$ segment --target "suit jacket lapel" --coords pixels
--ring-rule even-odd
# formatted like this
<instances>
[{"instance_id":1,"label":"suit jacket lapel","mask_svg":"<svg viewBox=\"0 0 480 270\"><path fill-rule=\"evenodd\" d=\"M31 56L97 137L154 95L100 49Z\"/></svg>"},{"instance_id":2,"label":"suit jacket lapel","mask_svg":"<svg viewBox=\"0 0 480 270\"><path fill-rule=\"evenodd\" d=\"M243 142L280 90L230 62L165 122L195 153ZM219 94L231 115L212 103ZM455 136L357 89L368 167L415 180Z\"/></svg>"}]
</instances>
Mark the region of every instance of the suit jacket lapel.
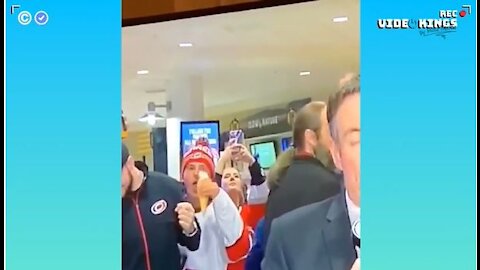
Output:
<instances>
[{"instance_id":1,"label":"suit jacket lapel","mask_svg":"<svg viewBox=\"0 0 480 270\"><path fill-rule=\"evenodd\" d=\"M351 234L351 227L346 206L345 196L345 192L341 190L341 193L333 200L326 217L327 221L323 231L326 246L330 259L332 267L332 270L349 270L353 263L356 257Z\"/></svg>"}]
</instances>

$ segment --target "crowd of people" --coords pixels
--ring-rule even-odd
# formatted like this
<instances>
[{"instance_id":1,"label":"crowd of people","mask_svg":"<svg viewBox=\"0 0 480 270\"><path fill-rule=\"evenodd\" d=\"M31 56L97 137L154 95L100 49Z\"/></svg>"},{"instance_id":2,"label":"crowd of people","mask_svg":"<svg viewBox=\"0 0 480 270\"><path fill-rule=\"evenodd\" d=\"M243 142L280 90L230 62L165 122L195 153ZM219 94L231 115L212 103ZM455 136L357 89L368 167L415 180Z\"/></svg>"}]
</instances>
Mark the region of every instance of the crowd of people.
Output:
<instances>
[{"instance_id":1,"label":"crowd of people","mask_svg":"<svg viewBox=\"0 0 480 270\"><path fill-rule=\"evenodd\" d=\"M265 177L258 162L243 144L229 144L216 163L207 143L200 141L183 156L181 167L181 179L177 180L163 174L149 171L145 163L133 161L126 146L122 144L122 170L121 177L122 211L122 270L324 270L360 270L360 76L352 73L340 81L339 89L326 102L312 102L306 105L296 114L293 125L293 147L279 156L275 164Z\"/></svg>"}]
</instances>

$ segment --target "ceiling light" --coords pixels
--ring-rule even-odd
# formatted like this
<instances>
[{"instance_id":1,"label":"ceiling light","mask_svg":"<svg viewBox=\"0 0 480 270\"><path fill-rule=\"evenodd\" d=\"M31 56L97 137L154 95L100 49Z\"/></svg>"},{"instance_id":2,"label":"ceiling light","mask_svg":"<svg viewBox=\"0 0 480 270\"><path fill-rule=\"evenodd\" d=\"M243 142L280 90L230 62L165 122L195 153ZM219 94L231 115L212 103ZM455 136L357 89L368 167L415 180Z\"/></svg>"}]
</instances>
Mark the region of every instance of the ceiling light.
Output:
<instances>
[{"instance_id":1,"label":"ceiling light","mask_svg":"<svg viewBox=\"0 0 480 270\"><path fill-rule=\"evenodd\" d=\"M302 71L302 73L301 71L299 75L302 76L307 76L311 74L309 71Z\"/></svg>"},{"instance_id":2,"label":"ceiling light","mask_svg":"<svg viewBox=\"0 0 480 270\"><path fill-rule=\"evenodd\" d=\"M337 23L346 22L348 21L348 17L335 17L334 19L333 17L333 22Z\"/></svg>"},{"instance_id":3,"label":"ceiling light","mask_svg":"<svg viewBox=\"0 0 480 270\"><path fill-rule=\"evenodd\" d=\"M180 43L179 46L183 48L187 47L191 47L194 45L191 43Z\"/></svg>"},{"instance_id":4,"label":"ceiling light","mask_svg":"<svg viewBox=\"0 0 480 270\"><path fill-rule=\"evenodd\" d=\"M147 105L147 113L146 113L141 117L139 119L140 122L148 123L150 126L154 126L157 120L162 120L166 119L164 116L159 114L155 112L156 108L164 108L168 111L167 112L171 110L171 106L172 106L170 101L168 101L164 104L158 105L153 102L149 102Z\"/></svg>"},{"instance_id":5,"label":"ceiling light","mask_svg":"<svg viewBox=\"0 0 480 270\"><path fill-rule=\"evenodd\" d=\"M140 75L144 75L149 74L149 71L147 70L141 70L137 71L137 74Z\"/></svg>"},{"instance_id":6,"label":"ceiling light","mask_svg":"<svg viewBox=\"0 0 480 270\"><path fill-rule=\"evenodd\" d=\"M157 113L153 112L148 112L150 113L147 113L140 118L139 119L140 122L145 122L152 126L154 126L157 120L160 120L165 119L163 116Z\"/></svg>"}]
</instances>

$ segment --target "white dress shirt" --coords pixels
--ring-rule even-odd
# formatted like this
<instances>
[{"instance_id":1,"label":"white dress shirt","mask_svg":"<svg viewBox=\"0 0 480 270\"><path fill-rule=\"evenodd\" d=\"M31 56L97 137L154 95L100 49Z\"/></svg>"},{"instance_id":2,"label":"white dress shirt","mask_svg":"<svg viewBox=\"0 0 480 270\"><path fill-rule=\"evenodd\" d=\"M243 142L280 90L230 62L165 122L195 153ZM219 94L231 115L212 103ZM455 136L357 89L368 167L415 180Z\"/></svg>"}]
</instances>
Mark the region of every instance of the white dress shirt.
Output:
<instances>
[{"instance_id":1,"label":"white dress shirt","mask_svg":"<svg viewBox=\"0 0 480 270\"><path fill-rule=\"evenodd\" d=\"M358 226L360 226L360 207L354 204L352 200L350 198L348 194L348 192L346 192L346 199L347 209L350 221L351 227L353 227L353 224L358 221L359 222ZM357 257L360 258L360 251L359 247L355 247L357 253ZM360 228L358 227L357 227L358 229ZM354 269L356 268L351 268Z\"/></svg>"},{"instance_id":2,"label":"white dress shirt","mask_svg":"<svg viewBox=\"0 0 480 270\"><path fill-rule=\"evenodd\" d=\"M350 198L347 191L346 192L346 201L348 213L351 225L352 227L353 225L353 223L359 220L360 220L360 207L354 204L352 200Z\"/></svg>"}]
</instances>

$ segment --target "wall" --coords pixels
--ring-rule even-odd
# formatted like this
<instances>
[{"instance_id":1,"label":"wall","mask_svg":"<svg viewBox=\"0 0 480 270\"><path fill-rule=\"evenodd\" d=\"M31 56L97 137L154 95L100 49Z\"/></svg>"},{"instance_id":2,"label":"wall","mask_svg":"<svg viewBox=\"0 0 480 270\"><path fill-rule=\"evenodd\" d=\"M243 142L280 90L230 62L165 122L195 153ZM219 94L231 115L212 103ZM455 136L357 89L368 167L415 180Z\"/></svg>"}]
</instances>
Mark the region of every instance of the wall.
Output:
<instances>
[{"instance_id":1,"label":"wall","mask_svg":"<svg viewBox=\"0 0 480 270\"><path fill-rule=\"evenodd\" d=\"M234 113L230 111L235 111L235 106L229 105L224 107L206 108L205 113L206 119L211 120L219 120L221 132L230 130L230 123L233 119L238 118L236 119L241 120L261 111L262 111L274 108L284 108L289 102L298 99L307 98L311 97L313 101L327 101L328 97L335 89L323 89L318 91L312 91L308 96L300 95L296 96L290 100L280 104L271 106L267 106L248 110L238 111Z\"/></svg>"},{"instance_id":2,"label":"wall","mask_svg":"<svg viewBox=\"0 0 480 270\"><path fill-rule=\"evenodd\" d=\"M138 131L128 131L128 137L124 141L128 148L132 157L136 160L142 160L143 156L147 157L146 158L146 163L152 171L153 169L153 152L150 146L150 130L148 129Z\"/></svg>"},{"instance_id":3,"label":"wall","mask_svg":"<svg viewBox=\"0 0 480 270\"><path fill-rule=\"evenodd\" d=\"M206 119L211 120L219 120L220 122L220 131L222 132L231 130L230 129L230 124L232 120L236 118L237 119L241 121L241 120L249 117L259 112L264 111L269 109L280 108L285 108L288 103L287 101L286 103L284 103L272 106L267 106L259 108L232 113L220 114L213 113L209 113L207 109L205 112L206 116ZM298 99L307 98L309 97L298 97ZM316 100L318 99L314 99L312 100Z\"/></svg>"},{"instance_id":4,"label":"wall","mask_svg":"<svg viewBox=\"0 0 480 270\"><path fill-rule=\"evenodd\" d=\"M130 150L133 157L137 160L142 160L142 156L146 155L147 165L153 169L153 152L150 146L150 129L146 128L144 123L136 125L134 130L130 129L131 124L130 122L128 138L125 141ZM222 132L229 131L231 121L236 118L241 120L250 116L258 112L273 108L284 108L287 103L277 105L248 110L232 113L218 114L209 112L207 107L205 114L207 120L220 120L220 131ZM316 96L312 97L313 100L326 100L325 96L329 94L329 92L319 91ZM298 99L307 98L298 96ZM232 110L236 110L233 107Z\"/></svg>"},{"instance_id":5,"label":"wall","mask_svg":"<svg viewBox=\"0 0 480 270\"><path fill-rule=\"evenodd\" d=\"M224 6L228 6L253 2L257 2L260 0L172 0L150 1L126 0L122 0L122 15L123 19L128 19L162 15L196 10L200 10Z\"/></svg>"}]
</instances>

